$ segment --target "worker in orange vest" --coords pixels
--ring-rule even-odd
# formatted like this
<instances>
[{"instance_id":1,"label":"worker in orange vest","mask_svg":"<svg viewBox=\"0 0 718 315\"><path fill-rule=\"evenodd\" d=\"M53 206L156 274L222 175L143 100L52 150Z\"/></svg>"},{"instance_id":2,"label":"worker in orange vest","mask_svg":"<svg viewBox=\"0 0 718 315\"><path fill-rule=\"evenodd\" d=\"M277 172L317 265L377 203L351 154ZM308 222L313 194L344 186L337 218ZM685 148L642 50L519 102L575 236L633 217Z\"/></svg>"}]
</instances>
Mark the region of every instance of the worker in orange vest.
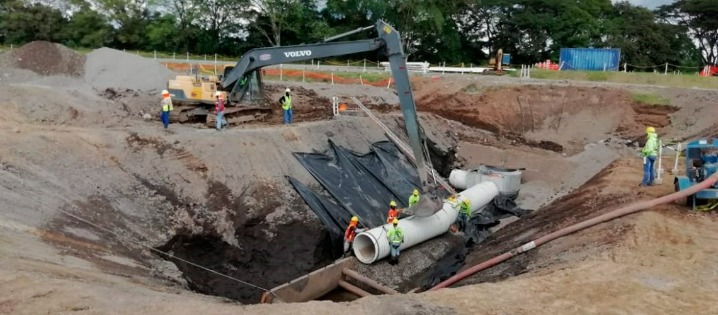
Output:
<instances>
[{"instance_id":1,"label":"worker in orange vest","mask_svg":"<svg viewBox=\"0 0 718 315\"><path fill-rule=\"evenodd\" d=\"M357 233L362 233L365 229L359 228L357 227L359 220L357 216L353 216L351 219L349 224L345 232L344 239L344 255L352 249L353 241Z\"/></svg>"},{"instance_id":2,"label":"worker in orange vest","mask_svg":"<svg viewBox=\"0 0 718 315\"><path fill-rule=\"evenodd\" d=\"M396 206L397 206L395 201L391 201L390 204L390 208L388 211L387 219L387 223L392 223L394 219L398 219L399 214L401 211L401 209L397 209Z\"/></svg>"}]
</instances>

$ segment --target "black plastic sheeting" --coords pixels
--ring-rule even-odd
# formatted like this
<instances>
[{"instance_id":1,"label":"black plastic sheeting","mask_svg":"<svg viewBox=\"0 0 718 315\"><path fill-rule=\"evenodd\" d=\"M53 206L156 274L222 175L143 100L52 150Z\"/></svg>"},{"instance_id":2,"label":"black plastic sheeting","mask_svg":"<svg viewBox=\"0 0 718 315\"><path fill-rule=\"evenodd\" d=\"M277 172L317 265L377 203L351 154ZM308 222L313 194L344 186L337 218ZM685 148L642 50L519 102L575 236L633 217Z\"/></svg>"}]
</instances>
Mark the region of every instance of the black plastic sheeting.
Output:
<instances>
[{"instance_id":1,"label":"black plastic sheeting","mask_svg":"<svg viewBox=\"0 0 718 315\"><path fill-rule=\"evenodd\" d=\"M299 162L306 168L330 195L330 197L321 195L293 178L288 178L291 183L324 224L332 237L333 251L342 246L343 232L354 214L360 218L360 224L366 227L376 227L385 223L389 202L396 201L399 208L408 206L408 198L414 189L421 189L417 172L391 141L384 141L372 143L370 153L360 154L337 145L330 138L329 143L330 148L327 154L317 153L293 153Z\"/></svg>"},{"instance_id":2,"label":"black plastic sheeting","mask_svg":"<svg viewBox=\"0 0 718 315\"><path fill-rule=\"evenodd\" d=\"M337 257L342 255L343 233L353 215L359 216L361 226L371 228L385 224L389 202L395 200L400 208L408 206L408 198L414 189L421 189L417 171L392 142L384 141L373 143L369 152L365 154L357 153L337 145L330 139L328 153L293 153L299 162L307 169L326 191L328 195L317 192L292 177L288 177L289 181L323 223L330 235L333 254ZM499 196L483 212L474 214L464 234L468 244L475 244L484 240L489 234L489 228L498 224L498 220L514 215L522 216L526 211L517 207L511 198Z\"/></svg>"}]
</instances>

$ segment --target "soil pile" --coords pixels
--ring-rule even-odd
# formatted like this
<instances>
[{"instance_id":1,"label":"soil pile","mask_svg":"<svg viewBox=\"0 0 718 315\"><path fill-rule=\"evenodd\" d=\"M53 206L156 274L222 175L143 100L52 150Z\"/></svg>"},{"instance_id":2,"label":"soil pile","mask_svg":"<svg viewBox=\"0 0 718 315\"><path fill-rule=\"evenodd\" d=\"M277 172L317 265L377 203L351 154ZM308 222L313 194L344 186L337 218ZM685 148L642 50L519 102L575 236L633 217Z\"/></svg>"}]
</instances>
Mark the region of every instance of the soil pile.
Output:
<instances>
[{"instance_id":1,"label":"soil pile","mask_svg":"<svg viewBox=\"0 0 718 315\"><path fill-rule=\"evenodd\" d=\"M165 88L169 79L173 76L171 71L167 69L161 64L153 60L139 56L108 48L101 48L91 52L87 57L84 75L85 81L92 85L97 90L104 91L109 88L120 90L126 89L138 91L151 92L158 92Z\"/></svg>"},{"instance_id":2,"label":"soil pile","mask_svg":"<svg viewBox=\"0 0 718 315\"><path fill-rule=\"evenodd\" d=\"M84 73L85 56L74 51L62 45L44 41L34 41L5 54L3 62L0 62L3 66L29 70L41 75L64 75L78 77Z\"/></svg>"}]
</instances>

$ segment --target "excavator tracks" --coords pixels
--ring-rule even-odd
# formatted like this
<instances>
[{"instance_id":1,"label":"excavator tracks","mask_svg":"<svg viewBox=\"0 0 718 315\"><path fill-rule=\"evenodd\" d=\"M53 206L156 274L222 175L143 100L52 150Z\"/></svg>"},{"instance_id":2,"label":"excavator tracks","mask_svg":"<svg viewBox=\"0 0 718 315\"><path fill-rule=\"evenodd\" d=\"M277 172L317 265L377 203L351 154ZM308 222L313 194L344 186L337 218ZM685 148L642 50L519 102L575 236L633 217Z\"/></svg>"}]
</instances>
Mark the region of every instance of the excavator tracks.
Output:
<instances>
[{"instance_id":1,"label":"excavator tracks","mask_svg":"<svg viewBox=\"0 0 718 315\"><path fill-rule=\"evenodd\" d=\"M227 121L228 125L234 125L264 120L272 111L269 107L256 106L248 107L243 106L241 107L226 107L224 113L224 117ZM213 113L209 113L206 117L206 123L208 127L212 127L216 126L216 115Z\"/></svg>"}]
</instances>

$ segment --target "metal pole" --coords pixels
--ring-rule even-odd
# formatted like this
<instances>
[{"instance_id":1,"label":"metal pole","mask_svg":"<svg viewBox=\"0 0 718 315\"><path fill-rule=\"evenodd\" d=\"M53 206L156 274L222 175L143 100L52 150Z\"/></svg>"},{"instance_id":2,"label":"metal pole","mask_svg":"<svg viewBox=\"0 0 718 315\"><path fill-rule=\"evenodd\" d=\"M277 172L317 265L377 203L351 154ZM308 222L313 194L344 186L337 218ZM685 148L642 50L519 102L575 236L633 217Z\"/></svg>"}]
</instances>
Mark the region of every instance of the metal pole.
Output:
<instances>
[{"instance_id":1,"label":"metal pole","mask_svg":"<svg viewBox=\"0 0 718 315\"><path fill-rule=\"evenodd\" d=\"M173 60L177 59L176 58L176 52L173 52Z\"/></svg>"},{"instance_id":2,"label":"metal pole","mask_svg":"<svg viewBox=\"0 0 718 315\"><path fill-rule=\"evenodd\" d=\"M366 72L366 59L364 59L363 64L363 72Z\"/></svg>"},{"instance_id":3,"label":"metal pole","mask_svg":"<svg viewBox=\"0 0 718 315\"><path fill-rule=\"evenodd\" d=\"M283 79L283 75L282 64L279 65L280 71L280 81L284 80Z\"/></svg>"},{"instance_id":4,"label":"metal pole","mask_svg":"<svg viewBox=\"0 0 718 315\"><path fill-rule=\"evenodd\" d=\"M662 157L662 142L660 139L658 142L659 146L658 151L658 163L655 180L657 184L662 184L662 177L661 175L663 171L662 166L662 161L661 163Z\"/></svg>"},{"instance_id":5,"label":"metal pole","mask_svg":"<svg viewBox=\"0 0 718 315\"><path fill-rule=\"evenodd\" d=\"M665 69L664 74L667 75L668 67L668 63L665 64Z\"/></svg>"},{"instance_id":6,"label":"metal pole","mask_svg":"<svg viewBox=\"0 0 718 315\"><path fill-rule=\"evenodd\" d=\"M334 80L333 71L331 74L331 84L333 85L334 84Z\"/></svg>"},{"instance_id":7,"label":"metal pole","mask_svg":"<svg viewBox=\"0 0 718 315\"><path fill-rule=\"evenodd\" d=\"M189 64L189 52L186 52L186 59Z\"/></svg>"},{"instance_id":8,"label":"metal pole","mask_svg":"<svg viewBox=\"0 0 718 315\"><path fill-rule=\"evenodd\" d=\"M215 52L214 61L214 70L216 76L217 74L217 55Z\"/></svg>"},{"instance_id":9,"label":"metal pole","mask_svg":"<svg viewBox=\"0 0 718 315\"><path fill-rule=\"evenodd\" d=\"M392 77L390 77L387 85L387 88L391 88L390 87L392 81Z\"/></svg>"}]
</instances>

